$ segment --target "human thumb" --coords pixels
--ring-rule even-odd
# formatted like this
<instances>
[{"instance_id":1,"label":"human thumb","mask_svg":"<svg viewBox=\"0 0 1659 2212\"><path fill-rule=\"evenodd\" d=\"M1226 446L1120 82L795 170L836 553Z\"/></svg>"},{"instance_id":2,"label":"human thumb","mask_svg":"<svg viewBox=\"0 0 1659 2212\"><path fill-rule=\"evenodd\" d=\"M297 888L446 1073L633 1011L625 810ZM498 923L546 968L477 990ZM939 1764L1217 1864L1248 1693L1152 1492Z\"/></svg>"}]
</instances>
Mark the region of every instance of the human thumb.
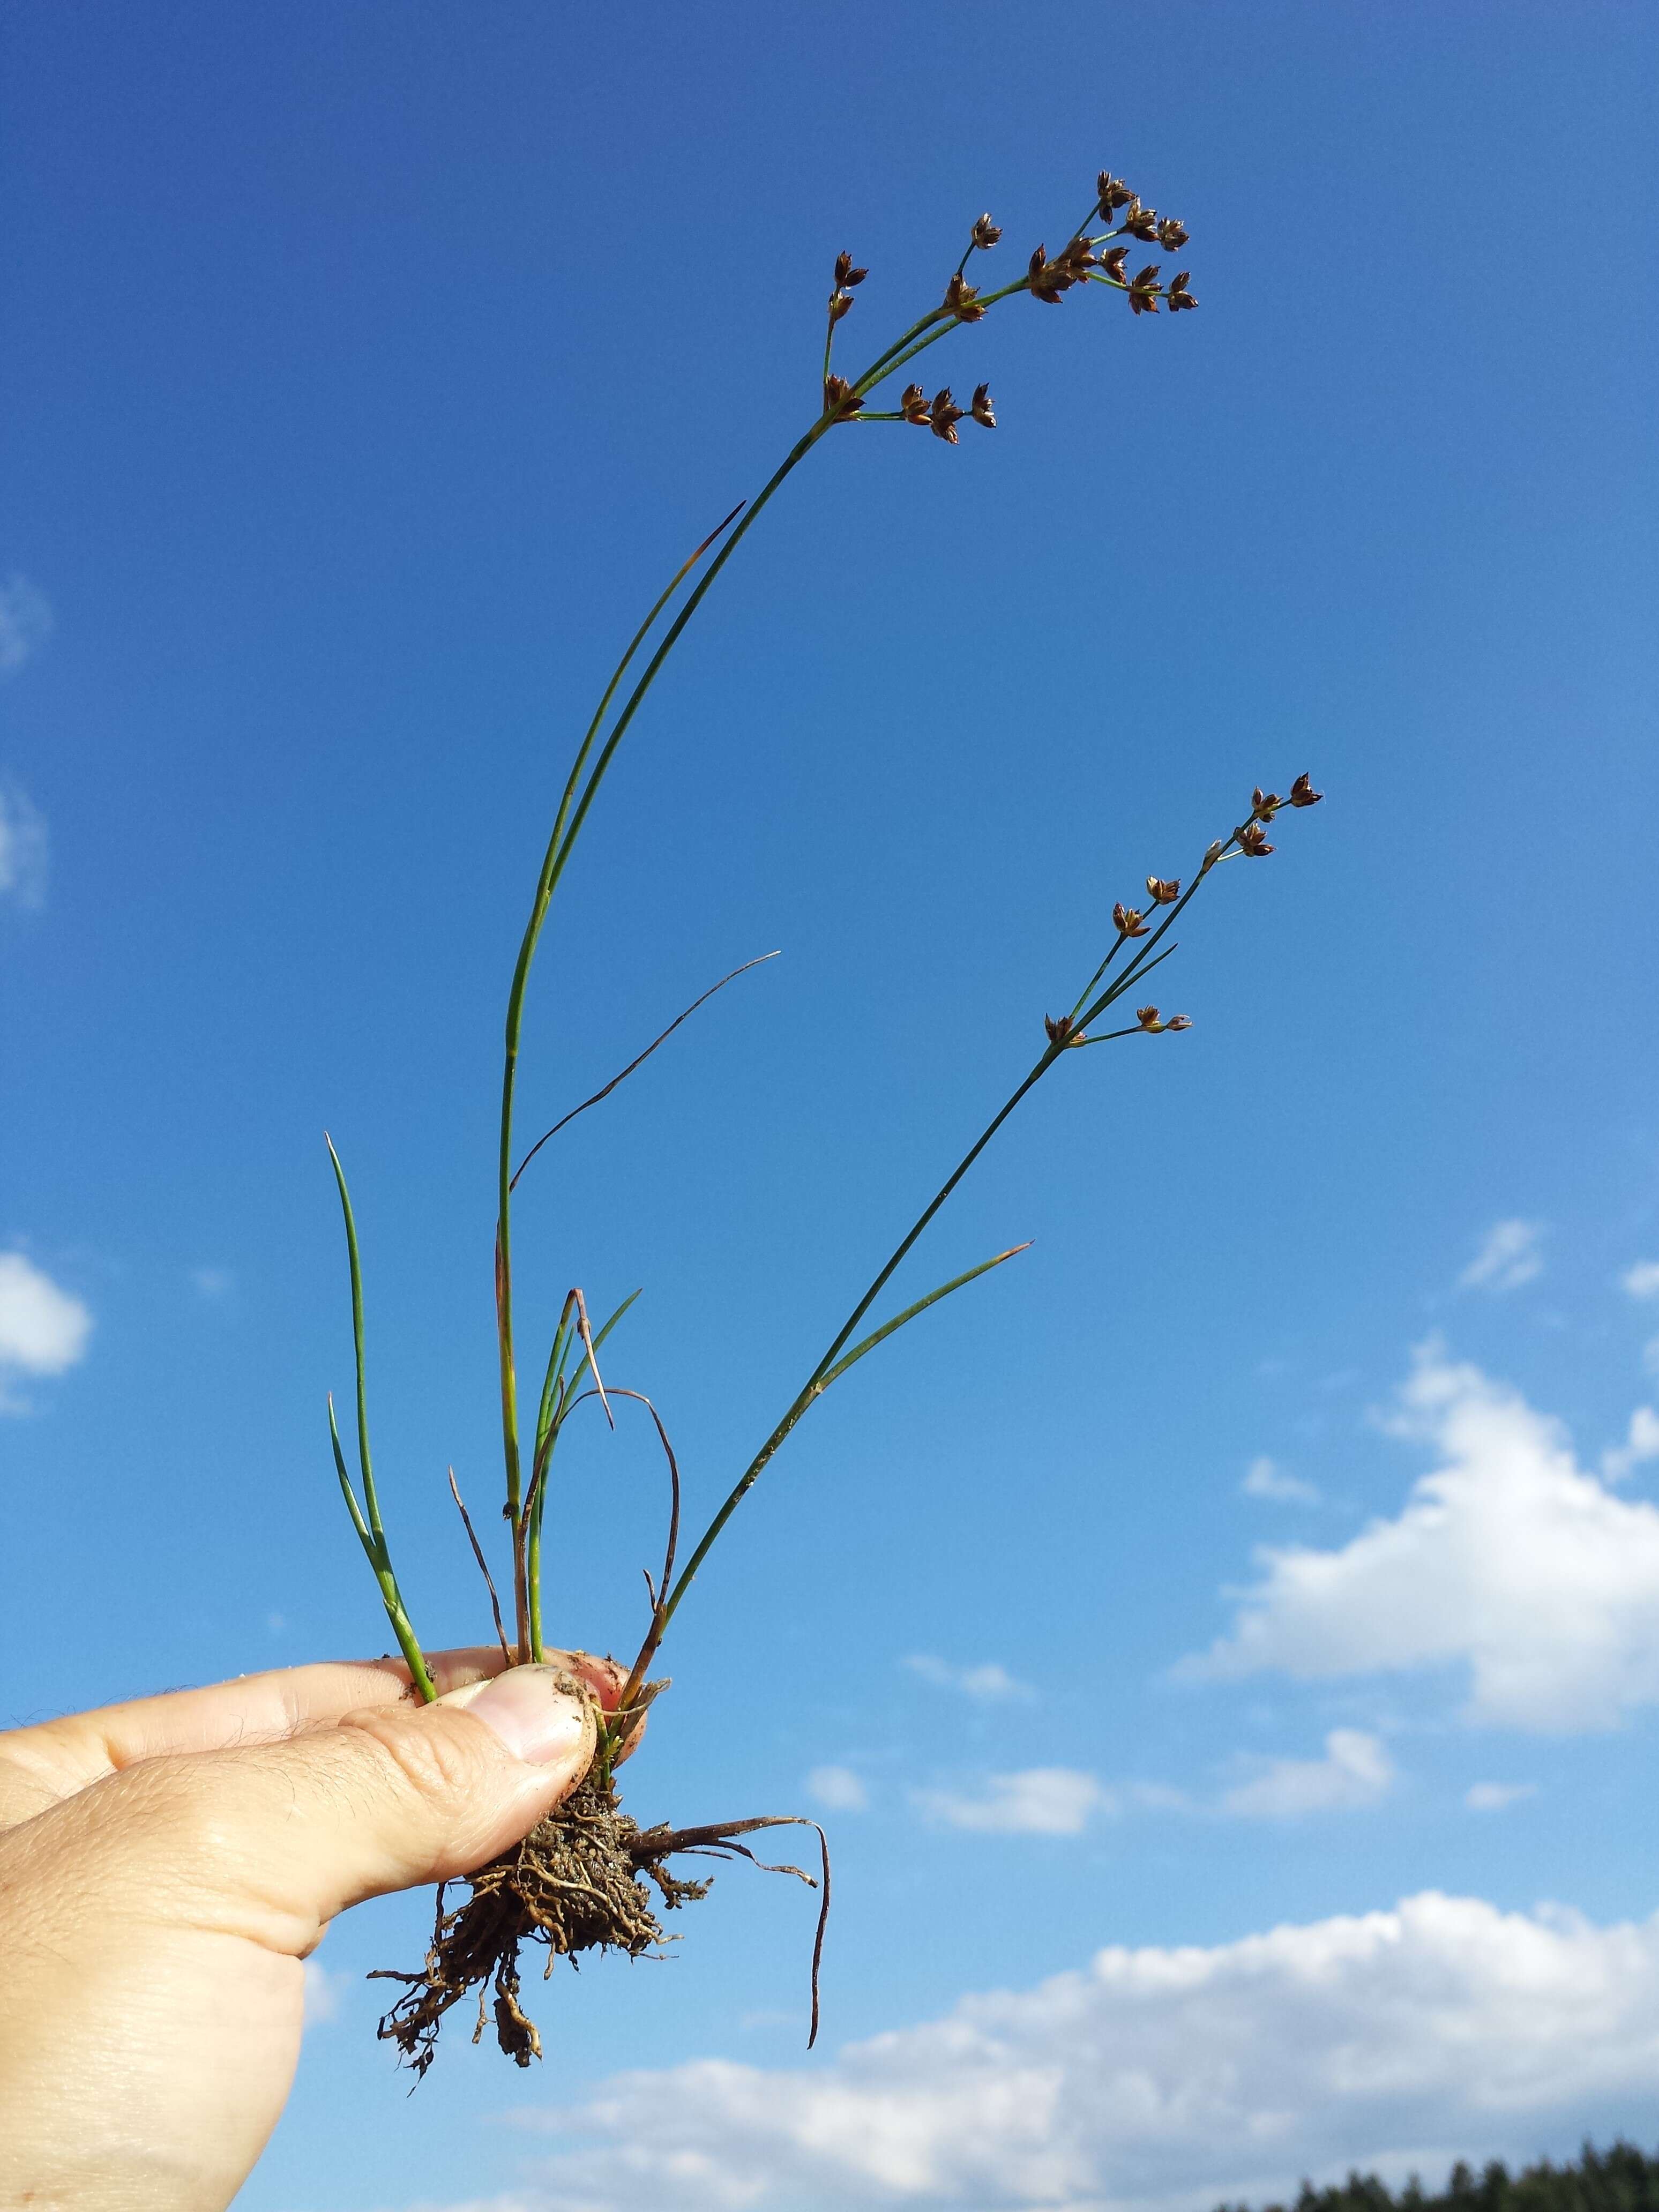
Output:
<instances>
[{"instance_id":1,"label":"human thumb","mask_svg":"<svg viewBox=\"0 0 1659 2212\"><path fill-rule=\"evenodd\" d=\"M370 1708L281 1742L150 1762L118 1780L148 1781L142 1824L161 1828L148 1840L161 1846L198 1893L212 1892L230 1920L276 1948L302 1955L338 1911L370 1896L471 1873L514 1844L576 1786L592 1763L598 1735L592 1692L562 1668L532 1664L453 1692L431 1705Z\"/></svg>"}]
</instances>

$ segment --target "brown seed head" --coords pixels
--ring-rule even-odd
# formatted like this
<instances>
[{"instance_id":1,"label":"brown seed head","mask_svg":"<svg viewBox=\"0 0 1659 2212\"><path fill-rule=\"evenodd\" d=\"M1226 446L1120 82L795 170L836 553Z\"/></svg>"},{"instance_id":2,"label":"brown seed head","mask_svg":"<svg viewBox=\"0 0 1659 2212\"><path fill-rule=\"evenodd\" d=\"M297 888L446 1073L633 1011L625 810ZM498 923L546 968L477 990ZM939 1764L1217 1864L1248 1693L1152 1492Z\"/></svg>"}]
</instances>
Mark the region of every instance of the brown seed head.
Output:
<instances>
[{"instance_id":1,"label":"brown seed head","mask_svg":"<svg viewBox=\"0 0 1659 2212\"><path fill-rule=\"evenodd\" d=\"M1181 886L1179 879L1164 880L1150 874L1146 880L1146 890L1154 902L1160 905L1173 903L1179 896Z\"/></svg>"},{"instance_id":2,"label":"brown seed head","mask_svg":"<svg viewBox=\"0 0 1659 2212\"><path fill-rule=\"evenodd\" d=\"M1309 773L1304 772L1293 781L1288 801L1294 808L1304 808L1318 803L1322 799L1323 794L1312 790Z\"/></svg>"},{"instance_id":3,"label":"brown seed head","mask_svg":"<svg viewBox=\"0 0 1659 2212\"><path fill-rule=\"evenodd\" d=\"M1277 811L1285 802L1278 794L1255 787L1253 792L1253 815L1262 821L1271 820Z\"/></svg>"},{"instance_id":4,"label":"brown seed head","mask_svg":"<svg viewBox=\"0 0 1659 2212\"><path fill-rule=\"evenodd\" d=\"M1117 209L1130 205L1135 198L1122 179L1113 176L1103 169L1097 177L1097 197L1098 210L1101 219L1109 222Z\"/></svg>"},{"instance_id":5,"label":"brown seed head","mask_svg":"<svg viewBox=\"0 0 1659 2212\"><path fill-rule=\"evenodd\" d=\"M912 383L904 387L900 397L899 407L905 422L927 428L930 422L929 405L923 388L920 384Z\"/></svg>"},{"instance_id":6,"label":"brown seed head","mask_svg":"<svg viewBox=\"0 0 1659 2212\"><path fill-rule=\"evenodd\" d=\"M1177 273L1171 280L1166 293L1167 304L1171 313L1194 308L1198 303L1195 296L1189 292L1190 272L1183 270Z\"/></svg>"},{"instance_id":7,"label":"brown seed head","mask_svg":"<svg viewBox=\"0 0 1659 2212\"><path fill-rule=\"evenodd\" d=\"M943 303L945 309L963 322L973 322L981 319L986 311L975 288L966 283L960 270L950 277Z\"/></svg>"},{"instance_id":8,"label":"brown seed head","mask_svg":"<svg viewBox=\"0 0 1659 2212\"><path fill-rule=\"evenodd\" d=\"M1168 252L1176 252L1188 241L1190 234L1184 225L1176 218L1162 218L1157 224L1157 241Z\"/></svg>"},{"instance_id":9,"label":"brown seed head","mask_svg":"<svg viewBox=\"0 0 1659 2212\"><path fill-rule=\"evenodd\" d=\"M1002 234L1000 228L993 222L988 212L981 216L971 228L971 244L975 248L988 251L999 241Z\"/></svg>"},{"instance_id":10,"label":"brown seed head","mask_svg":"<svg viewBox=\"0 0 1659 2212\"><path fill-rule=\"evenodd\" d=\"M1075 235L1052 261L1048 259L1045 248L1040 246L1032 256L1028 269L1028 285L1034 297L1048 303L1057 303L1066 290L1085 278L1090 270L1102 265L1085 238Z\"/></svg>"},{"instance_id":11,"label":"brown seed head","mask_svg":"<svg viewBox=\"0 0 1659 2212\"><path fill-rule=\"evenodd\" d=\"M935 395L928 412L930 426L935 435L954 445L960 442L954 425L962 419L965 410L955 405L950 387L944 387Z\"/></svg>"},{"instance_id":12,"label":"brown seed head","mask_svg":"<svg viewBox=\"0 0 1659 2212\"><path fill-rule=\"evenodd\" d=\"M975 386L969 410L975 422L983 427L994 428L998 426L988 384L982 383Z\"/></svg>"},{"instance_id":13,"label":"brown seed head","mask_svg":"<svg viewBox=\"0 0 1659 2212\"><path fill-rule=\"evenodd\" d=\"M1157 242L1159 232L1159 220L1154 209L1143 207L1136 198L1130 202L1121 227L1128 234L1146 242Z\"/></svg>"},{"instance_id":14,"label":"brown seed head","mask_svg":"<svg viewBox=\"0 0 1659 2212\"><path fill-rule=\"evenodd\" d=\"M866 268L854 267L851 254L844 251L838 255L835 266L834 283L836 289L855 286L864 281L869 272Z\"/></svg>"},{"instance_id":15,"label":"brown seed head","mask_svg":"<svg viewBox=\"0 0 1659 2212\"><path fill-rule=\"evenodd\" d=\"M1045 303L1058 304L1072 281L1047 259L1045 246L1039 245L1031 256L1028 270L1028 287L1033 297Z\"/></svg>"},{"instance_id":16,"label":"brown seed head","mask_svg":"<svg viewBox=\"0 0 1659 2212\"><path fill-rule=\"evenodd\" d=\"M1190 1018L1179 1014L1170 1018L1163 1025L1167 1032L1177 1032L1189 1029L1192 1025Z\"/></svg>"},{"instance_id":17,"label":"brown seed head","mask_svg":"<svg viewBox=\"0 0 1659 2212\"><path fill-rule=\"evenodd\" d=\"M1261 857L1272 853L1276 848L1267 840L1265 830L1261 822L1253 820L1239 834L1238 842L1240 852L1249 857Z\"/></svg>"},{"instance_id":18,"label":"brown seed head","mask_svg":"<svg viewBox=\"0 0 1659 2212\"><path fill-rule=\"evenodd\" d=\"M851 292L837 289L829 297L829 318L832 325L843 318L850 309L854 302Z\"/></svg>"},{"instance_id":19,"label":"brown seed head","mask_svg":"<svg viewBox=\"0 0 1659 2212\"><path fill-rule=\"evenodd\" d=\"M848 419L856 415L861 403L850 381L838 375L833 374L826 380L824 386L824 413L833 420Z\"/></svg>"},{"instance_id":20,"label":"brown seed head","mask_svg":"<svg viewBox=\"0 0 1659 2212\"><path fill-rule=\"evenodd\" d=\"M1222 859L1225 848L1223 840L1213 841L1206 849L1202 860L1200 872L1206 872Z\"/></svg>"},{"instance_id":21,"label":"brown seed head","mask_svg":"<svg viewBox=\"0 0 1659 2212\"><path fill-rule=\"evenodd\" d=\"M1146 927L1139 911L1127 907L1121 902L1115 903L1113 911L1113 920L1121 935L1126 938L1135 938L1147 934Z\"/></svg>"},{"instance_id":22,"label":"brown seed head","mask_svg":"<svg viewBox=\"0 0 1659 2212\"><path fill-rule=\"evenodd\" d=\"M1136 1010L1137 1021L1141 1029L1150 1033L1159 1033L1164 1026L1159 1017L1158 1006L1150 1005Z\"/></svg>"},{"instance_id":23,"label":"brown seed head","mask_svg":"<svg viewBox=\"0 0 1659 2212\"><path fill-rule=\"evenodd\" d=\"M1158 312L1158 264L1148 264L1138 273L1129 286L1129 296L1132 311L1137 314Z\"/></svg>"},{"instance_id":24,"label":"brown seed head","mask_svg":"<svg viewBox=\"0 0 1659 2212\"><path fill-rule=\"evenodd\" d=\"M1054 1018L1045 1015L1043 1018L1045 1030L1051 1044L1064 1045L1072 1039L1073 1020L1068 1014Z\"/></svg>"},{"instance_id":25,"label":"brown seed head","mask_svg":"<svg viewBox=\"0 0 1659 2212\"><path fill-rule=\"evenodd\" d=\"M1122 246L1110 250L1101 258L1101 266L1108 276L1115 283L1121 284L1126 282L1124 272L1129 249Z\"/></svg>"}]
</instances>

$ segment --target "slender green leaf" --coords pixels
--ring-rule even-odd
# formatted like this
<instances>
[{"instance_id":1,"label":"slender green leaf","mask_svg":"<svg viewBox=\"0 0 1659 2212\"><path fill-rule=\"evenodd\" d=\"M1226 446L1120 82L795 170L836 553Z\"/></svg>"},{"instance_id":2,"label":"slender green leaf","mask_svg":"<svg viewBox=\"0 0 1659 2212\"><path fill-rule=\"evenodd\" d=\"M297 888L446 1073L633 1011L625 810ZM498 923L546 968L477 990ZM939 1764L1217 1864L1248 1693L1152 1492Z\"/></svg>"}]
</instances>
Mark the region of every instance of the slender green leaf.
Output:
<instances>
[{"instance_id":1,"label":"slender green leaf","mask_svg":"<svg viewBox=\"0 0 1659 2212\"><path fill-rule=\"evenodd\" d=\"M861 1340L821 1378L817 1387L820 1394L869 1352L933 1304L1030 1247L1030 1240L1024 1243L1000 1253L939 1287L914 1304Z\"/></svg>"}]
</instances>

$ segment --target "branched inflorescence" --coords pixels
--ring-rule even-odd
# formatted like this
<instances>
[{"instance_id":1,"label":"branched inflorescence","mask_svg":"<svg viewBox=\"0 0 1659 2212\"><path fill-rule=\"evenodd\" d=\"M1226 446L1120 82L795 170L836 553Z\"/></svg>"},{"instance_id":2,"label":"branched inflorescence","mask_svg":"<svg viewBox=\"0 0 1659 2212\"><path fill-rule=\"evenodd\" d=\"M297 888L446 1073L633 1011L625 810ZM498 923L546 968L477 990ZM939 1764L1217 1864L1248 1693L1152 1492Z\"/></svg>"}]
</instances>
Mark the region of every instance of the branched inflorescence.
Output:
<instances>
[{"instance_id":1,"label":"branched inflorescence","mask_svg":"<svg viewBox=\"0 0 1659 2212\"><path fill-rule=\"evenodd\" d=\"M967 410L957 405L948 386L929 396L921 383L906 383L896 409L883 411L865 404L873 390L955 325L979 323L992 307L1024 292L1043 304L1056 305L1079 283L1098 283L1125 295L1133 314L1157 313L1161 301L1171 313L1196 307L1187 270L1161 282L1161 264L1148 263L1132 276L1127 271L1134 247L1123 240L1154 242L1173 254L1187 244L1189 234L1182 222L1146 207L1121 179L1102 170L1090 215L1053 258L1041 244L1032 252L1024 276L988 293L967 282L966 270L975 252L990 252L1003 234L987 212L975 221L962 259L949 278L942 301L858 379L834 374L830 363L836 329L854 307L854 289L869 275L844 251L837 257L829 304L823 373L823 417L830 423L897 422L926 428L949 444L959 443L956 425L967 417L990 429L997 424L987 384L980 383Z\"/></svg>"},{"instance_id":2,"label":"branched inflorescence","mask_svg":"<svg viewBox=\"0 0 1659 2212\"><path fill-rule=\"evenodd\" d=\"M956 1276L871 1328L874 1305L964 1176L1019 1104L1063 1058L1088 1045L1187 1030L1190 1019L1144 1002L1123 1026L1102 1027L1107 1014L1176 950L1167 933L1201 886L1225 860L1271 854L1267 830L1281 809L1311 807L1321 797L1301 774L1285 797L1257 788L1244 821L1206 848L1190 882L1148 875L1144 903L1116 902L1109 948L1067 1012L1043 1018L1044 1048L889 1256L680 1565L681 1472L660 1414L647 1396L605 1383L598 1356L633 1302L630 1297L594 1329L580 1289L568 1292L555 1329L531 1429L521 1432L513 1265L512 1200L520 1176L558 1129L608 1095L740 968L712 988L605 1085L518 1157L514 1130L518 1062L528 979L552 902L611 761L654 679L718 574L784 482L831 429L887 422L922 428L954 447L963 422L998 427L988 382L978 382L966 407L906 373L922 353L1016 295L1054 307L1085 284L1122 295L1134 318L1195 307L1186 270L1164 278L1158 260L1129 270L1142 246L1176 254L1188 242L1185 225L1145 205L1122 179L1102 170L1087 216L1054 255L1039 244L1018 278L988 291L968 281L969 266L1003 235L988 213L978 217L940 298L856 376L834 368L835 341L870 272L838 254L828 303L819 409L757 495L733 510L671 578L623 654L577 750L545 852L513 975L507 1011L497 1166L495 1283L514 1622L511 1636L496 1607L502 1651L510 1664L544 1659L543 1528L556 1449L568 1420L591 1401L614 1426L613 1399L645 1408L663 1453L672 1493L666 1550L659 1576L647 1574L648 1625L617 1706L604 1717L592 1782L521 1845L472 1877L470 1901L447 1914L441 1899L432 1952L382 2027L423 2070L443 2014L460 1996L493 1983L501 2046L522 2063L540 2045L519 2001L519 1944L543 1941L555 1955L616 1947L636 1955L660 1936L637 1878L643 1870L669 1905L702 1893L664 1871L663 1859L681 1848L746 1854L731 1838L767 1821L641 1832L616 1809L612 1772L661 1685L647 1679L674 1614L730 1517L809 1407L866 1354L933 1305L1027 1248L1017 1245ZM351 1268L362 1508L330 1411L331 1435L341 1486L420 1695L436 1694L391 1563L369 1458L358 1244L343 1174L335 1158ZM641 673L624 693L624 678L662 623ZM714 556L671 615L671 603L709 554ZM469 1539L489 1581L483 1548L462 1507ZM871 404L887 385L897 386L891 407Z\"/></svg>"}]
</instances>

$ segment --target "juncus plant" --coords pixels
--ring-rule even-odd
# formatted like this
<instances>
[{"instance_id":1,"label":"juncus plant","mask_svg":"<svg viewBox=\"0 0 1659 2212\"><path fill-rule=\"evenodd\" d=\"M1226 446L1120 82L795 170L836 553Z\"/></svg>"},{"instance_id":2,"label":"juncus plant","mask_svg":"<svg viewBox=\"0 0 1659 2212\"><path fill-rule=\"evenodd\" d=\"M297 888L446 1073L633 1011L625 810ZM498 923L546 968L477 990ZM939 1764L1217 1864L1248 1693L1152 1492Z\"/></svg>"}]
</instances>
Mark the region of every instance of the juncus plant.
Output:
<instances>
[{"instance_id":1,"label":"juncus plant","mask_svg":"<svg viewBox=\"0 0 1659 2212\"><path fill-rule=\"evenodd\" d=\"M507 1664L544 1664L542 1532L557 1449L568 1421L590 1404L614 1427L618 1404L641 1407L661 1446L671 1505L660 1573L647 1572L647 1624L619 1698L599 1719L598 1756L582 1785L520 1844L468 1877L468 1899L453 1910L439 1890L432 1946L420 1972L390 1976L404 1985L380 2030L423 2074L448 2008L476 1990L478 2039L492 2007L500 2047L522 2066L540 2051L539 2034L520 2002L520 1946L539 1942L549 1959L612 1947L637 1957L665 1940L655 1914L704 1895L708 1884L671 1873L668 1861L682 1855L753 1856L739 1837L791 1822L785 1815L643 1830L620 1809L613 1775L663 1684L649 1678L666 1634L722 1531L783 1443L819 1398L869 1353L933 1306L1027 1248L1001 1251L878 1320L884 1293L975 1161L1036 1085L1087 1047L1181 1033L1189 1018L1134 1000L1176 948L1170 929L1223 863L1272 854L1268 830L1282 811L1310 808L1322 797L1301 773L1285 795L1257 787L1240 823L1206 848L1189 878L1146 878L1145 893L1113 907L1103 957L1066 1012L1044 1017L1042 1048L877 1271L681 1562L681 1471L661 1413L645 1394L604 1380L599 1356L633 1299L593 1326L581 1288L563 1298L528 1421L520 1387L512 1207L517 1183L552 1137L640 1066L708 999L759 961L746 962L703 994L609 1083L520 1152L515 1129L516 1089L528 982L557 891L607 774L654 680L708 591L785 482L830 434L866 424L912 426L957 447L963 423L994 430L997 418L988 383L977 383L966 406L908 374L922 355L1016 298L1055 307L1084 286L1120 295L1135 319L1194 309L1188 274L1151 259L1130 273L1143 247L1176 254L1188 240L1183 224L1144 204L1122 179L1102 171L1087 216L1052 256L1040 245L1012 282L987 289L968 278L1002 235L988 214L978 217L940 298L854 375L836 370L834 347L869 272L842 252L833 264L817 410L760 490L726 517L672 577L623 651L576 750L544 856L507 993L499 1128L495 1283L512 1621L508 1630L485 1553L451 1471L450 1486L485 1583ZM356 1356L356 1480L349 1467L331 1398L330 1436L342 1492L420 1697L437 1694L391 1558L371 1457L364 1374L363 1278L346 1176L330 1141L347 1243ZM811 2039L818 2023L817 1972L829 1899L830 1859L819 1830L821 1900L812 1971Z\"/></svg>"}]
</instances>

